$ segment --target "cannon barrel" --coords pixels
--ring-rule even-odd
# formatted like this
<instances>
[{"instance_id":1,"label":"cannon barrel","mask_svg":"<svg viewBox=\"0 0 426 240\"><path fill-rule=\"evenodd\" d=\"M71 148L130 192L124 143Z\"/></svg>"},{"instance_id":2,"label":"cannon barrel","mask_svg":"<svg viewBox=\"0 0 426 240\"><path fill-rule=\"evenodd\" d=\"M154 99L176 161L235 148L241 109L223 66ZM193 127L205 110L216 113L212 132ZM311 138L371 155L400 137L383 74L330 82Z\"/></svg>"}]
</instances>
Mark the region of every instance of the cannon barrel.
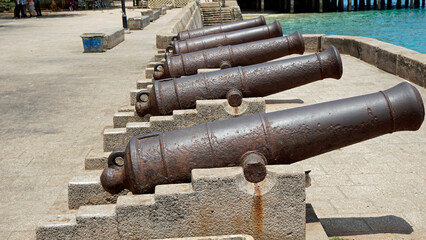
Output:
<instances>
[{"instance_id":1,"label":"cannon barrel","mask_svg":"<svg viewBox=\"0 0 426 240\"><path fill-rule=\"evenodd\" d=\"M137 95L137 101L135 105L136 110L139 116L143 117L147 114L156 115L164 115L171 114L173 110L193 108L196 104L196 100L213 99L228 99L229 104L233 107L238 107L241 103L242 97L262 97L306 84L315 81L327 78L334 78L339 79L343 73L342 64L338 50L333 46L322 52L294 58L241 67L237 67L180 78L173 78L158 80L154 81L153 86L150 91L146 90L141 90Z\"/></svg>"},{"instance_id":2,"label":"cannon barrel","mask_svg":"<svg viewBox=\"0 0 426 240\"><path fill-rule=\"evenodd\" d=\"M114 151L108 159L108 166L101 175L101 182L105 190L111 193L117 193L126 188L136 194L153 192L155 186L161 184L189 182L192 168L212 168L232 166L243 166L244 174L249 182L261 182L266 176L266 164L291 164L330 151L389 133L400 131L413 131L419 129L424 119L424 108L422 99L417 89L408 83L404 82L392 88L376 93L302 107L265 114L261 113L204 124L169 132L162 132L133 137L129 142L125 151ZM116 161L117 156L124 158L124 165L119 165Z\"/></svg>"},{"instance_id":3,"label":"cannon barrel","mask_svg":"<svg viewBox=\"0 0 426 240\"><path fill-rule=\"evenodd\" d=\"M199 37L213 34L233 31L259 26L266 25L266 21L264 17L263 16L259 16L259 17L242 21L235 22L222 24L218 25L208 26L200 28L189 30L179 32L177 36L177 40L182 40Z\"/></svg>"},{"instance_id":4,"label":"cannon barrel","mask_svg":"<svg viewBox=\"0 0 426 240\"><path fill-rule=\"evenodd\" d=\"M178 54L192 52L216 47L229 45L233 45L276 37L283 36L281 25L278 21L274 21L272 24L255 27L244 29L228 32L220 33L194 38L178 41L172 41L171 45L166 49L166 52L170 52L172 49L174 54Z\"/></svg>"},{"instance_id":5,"label":"cannon barrel","mask_svg":"<svg viewBox=\"0 0 426 240\"><path fill-rule=\"evenodd\" d=\"M303 54L305 50L304 41L300 32L297 31L290 35L235 45L231 45L188 53L171 55L167 53L165 63L160 63L155 66L154 79L161 79L173 77L173 78L190 75L197 74L197 70L203 68L219 68L223 69L238 66L245 66L265 62L285 56L293 54ZM158 66L162 66L162 71L158 71Z\"/></svg>"}]
</instances>

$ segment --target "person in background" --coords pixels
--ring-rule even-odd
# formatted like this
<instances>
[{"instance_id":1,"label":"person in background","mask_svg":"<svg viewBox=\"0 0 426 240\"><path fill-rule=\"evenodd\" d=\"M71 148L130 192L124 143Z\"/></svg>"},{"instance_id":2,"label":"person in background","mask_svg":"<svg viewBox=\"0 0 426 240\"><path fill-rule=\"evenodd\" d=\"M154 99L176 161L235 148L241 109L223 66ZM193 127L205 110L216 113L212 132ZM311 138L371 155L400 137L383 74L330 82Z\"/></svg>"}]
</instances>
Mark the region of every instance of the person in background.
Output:
<instances>
[{"instance_id":1,"label":"person in background","mask_svg":"<svg viewBox=\"0 0 426 240\"><path fill-rule=\"evenodd\" d=\"M41 10L40 7L40 0L34 0L34 4L37 15L38 16L42 16Z\"/></svg>"},{"instance_id":2,"label":"person in background","mask_svg":"<svg viewBox=\"0 0 426 240\"><path fill-rule=\"evenodd\" d=\"M22 15L21 17L23 18L27 18L28 16L26 15L26 11L28 3L28 1L26 0L16 0L19 1L22 7L21 8L21 15Z\"/></svg>"},{"instance_id":3,"label":"person in background","mask_svg":"<svg viewBox=\"0 0 426 240\"><path fill-rule=\"evenodd\" d=\"M22 5L20 4L20 0L14 0L15 5L14 12L14 17L15 19L19 19L20 17L20 13Z\"/></svg>"},{"instance_id":4,"label":"person in background","mask_svg":"<svg viewBox=\"0 0 426 240\"><path fill-rule=\"evenodd\" d=\"M28 7L30 15L30 17L35 17L36 13L34 9L34 1L32 0L28 0Z\"/></svg>"},{"instance_id":5,"label":"person in background","mask_svg":"<svg viewBox=\"0 0 426 240\"><path fill-rule=\"evenodd\" d=\"M75 2L72 0L70 0L69 3L69 10L72 11L74 10L75 6Z\"/></svg>"}]
</instances>

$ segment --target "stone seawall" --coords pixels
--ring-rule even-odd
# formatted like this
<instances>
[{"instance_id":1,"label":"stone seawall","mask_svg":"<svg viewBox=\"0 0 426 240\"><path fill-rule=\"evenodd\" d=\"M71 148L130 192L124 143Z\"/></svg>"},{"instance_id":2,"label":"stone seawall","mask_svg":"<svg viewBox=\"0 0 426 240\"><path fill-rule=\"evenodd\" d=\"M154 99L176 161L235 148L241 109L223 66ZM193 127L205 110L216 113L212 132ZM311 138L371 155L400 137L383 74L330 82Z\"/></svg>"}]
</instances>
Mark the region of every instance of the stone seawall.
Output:
<instances>
[{"instance_id":1,"label":"stone seawall","mask_svg":"<svg viewBox=\"0 0 426 240\"><path fill-rule=\"evenodd\" d=\"M364 37L329 35L304 35L306 51L316 52L321 51L333 45L339 50L341 54L346 54L360 59L380 69L398 76L416 84L426 89L426 55L403 47L380 41L376 39Z\"/></svg>"}]
</instances>

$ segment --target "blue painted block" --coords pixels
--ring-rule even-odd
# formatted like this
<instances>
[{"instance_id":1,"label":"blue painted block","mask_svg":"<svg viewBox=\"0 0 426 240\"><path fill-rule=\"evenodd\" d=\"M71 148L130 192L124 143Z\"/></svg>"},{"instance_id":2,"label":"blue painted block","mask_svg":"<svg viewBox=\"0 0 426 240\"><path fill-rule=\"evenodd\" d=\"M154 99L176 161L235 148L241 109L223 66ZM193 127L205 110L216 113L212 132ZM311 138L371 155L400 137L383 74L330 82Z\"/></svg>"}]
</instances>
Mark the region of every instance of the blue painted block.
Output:
<instances>
[{"instance_id":1,"label":"blue painted block","mask_svg":"<svg viewBox=\"0 0 426 240\"><path fill-rule=\"evenodd\" d=\"M103 39L105 36L105 34L101 33L85 33L81 35L81 37L83 42L84 52L103 52Z\"/></svg>"}]
</instances>

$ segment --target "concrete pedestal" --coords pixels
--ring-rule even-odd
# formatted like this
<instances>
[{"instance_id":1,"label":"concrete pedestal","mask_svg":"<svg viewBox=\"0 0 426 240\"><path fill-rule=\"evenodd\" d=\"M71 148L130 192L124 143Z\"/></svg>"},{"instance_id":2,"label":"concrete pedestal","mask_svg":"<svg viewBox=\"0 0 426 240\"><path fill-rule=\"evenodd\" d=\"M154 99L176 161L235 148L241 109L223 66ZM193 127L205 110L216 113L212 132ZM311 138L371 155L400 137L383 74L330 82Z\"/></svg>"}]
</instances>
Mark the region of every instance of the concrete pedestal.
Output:
<instances>
[{"instance_id":1,"label":"concrete pedestal","mask_svg":"<svg viewBox=\"0 0 426 240\"><path fill-rule=\"evenodd\" d=\"M120 196L116 204L81 207L76 215L58 216L49 216L42 220L37 229L37 239L131 239L152 239L178 237L216 236L220 235L245 234L252 236L256 239L305 239L306 210L305 205L305 174L299 166L284 165L267 166L267 176L265 180L257 184L247 182L240 167L210 169L196 169L192 171L192 183L162 185L156 186L154 194L132 195Z\"/></svg>"}]
</instances>

